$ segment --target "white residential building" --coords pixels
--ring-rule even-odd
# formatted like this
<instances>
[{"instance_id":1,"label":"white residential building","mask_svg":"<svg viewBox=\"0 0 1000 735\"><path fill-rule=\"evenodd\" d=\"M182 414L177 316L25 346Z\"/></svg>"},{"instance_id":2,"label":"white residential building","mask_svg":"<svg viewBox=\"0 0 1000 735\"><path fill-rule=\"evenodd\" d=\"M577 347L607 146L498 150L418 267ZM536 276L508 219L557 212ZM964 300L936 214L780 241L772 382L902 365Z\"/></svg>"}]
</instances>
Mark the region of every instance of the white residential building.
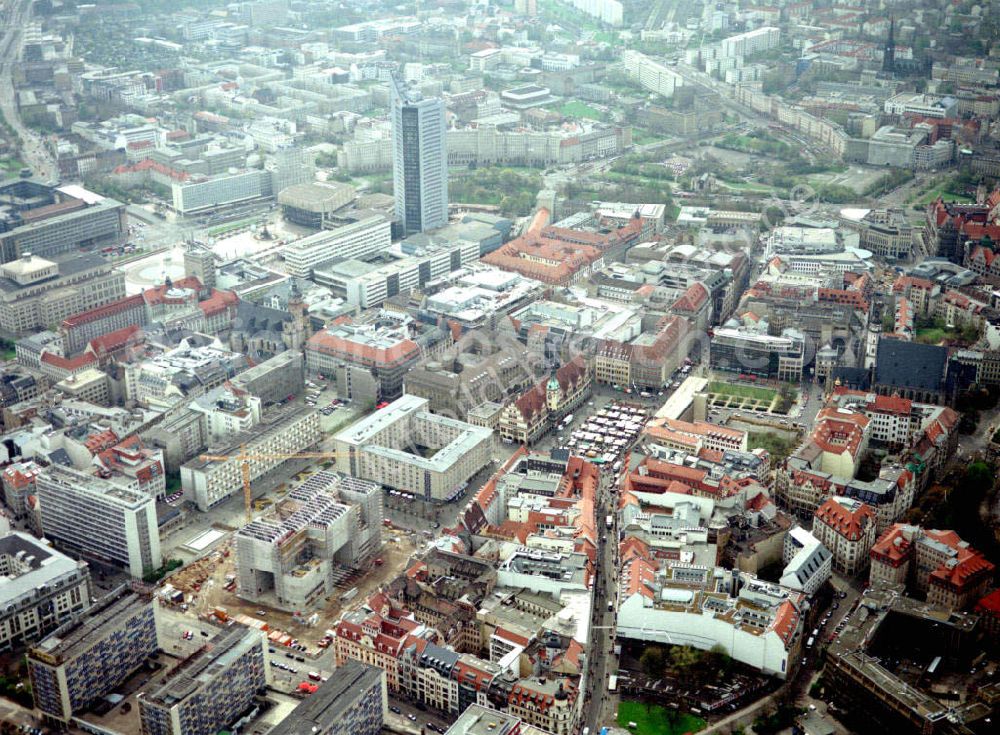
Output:
<instances>
[{"instance_id":1,"label":"white residential building","mask_svg":"<svg viewBox=\"0 0 1000 735\"><path fill-rule=\"evenodd\" d=\"M640 52L632 50L627 50L622 53L622 60L627 74L644 88L665 97L671 97L677 88L683 85L683 77L675 71Z\"/></svg>"},{"instance_id":2,"label":"white residential building","mask_svg":"<svg viewBox=\"0 0 1000 735\"><path fill-rule=\"evenodd\" d=\"M623 4L617 0L569 0L571 5L577 9L590 16L597 19L606 24L616 27L621 27L623 24Z\"/></svg>"},{"instance_id":3,"label":"white residential building","mask_svg":"<svg viewBox=\"0 0 1000 735\"><path fill-rule=\"evenodd\" d=\"M721 43L721 49L723 57L744 57L770 50L777 47L780 42L780 30L775 27L767 26L723 39Z\"/></svg>"}]
</instances>

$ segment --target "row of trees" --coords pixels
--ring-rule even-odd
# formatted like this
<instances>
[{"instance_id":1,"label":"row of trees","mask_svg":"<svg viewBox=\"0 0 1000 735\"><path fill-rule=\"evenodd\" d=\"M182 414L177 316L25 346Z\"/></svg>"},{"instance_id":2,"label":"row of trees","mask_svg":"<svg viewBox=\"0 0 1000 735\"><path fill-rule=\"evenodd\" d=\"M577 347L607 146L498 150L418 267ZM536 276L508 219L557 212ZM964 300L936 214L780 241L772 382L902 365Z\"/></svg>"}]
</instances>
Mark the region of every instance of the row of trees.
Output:
<instances>
[{"instance_id":1,"label":"row of trees","mask_svg":"<svg viewBox=\"0 0 1000 735\"><path fill-rule=\"evenodd\" d=\"M707 652L688 646L671 646L666 649L660 646L652 645L644 649L639 662L641 670L650 678L657 679L669 676L684 676L703 681L711 681L723 678L729 674L733 665L732 659L719 644Z\"/></svg>"}]
</instances>

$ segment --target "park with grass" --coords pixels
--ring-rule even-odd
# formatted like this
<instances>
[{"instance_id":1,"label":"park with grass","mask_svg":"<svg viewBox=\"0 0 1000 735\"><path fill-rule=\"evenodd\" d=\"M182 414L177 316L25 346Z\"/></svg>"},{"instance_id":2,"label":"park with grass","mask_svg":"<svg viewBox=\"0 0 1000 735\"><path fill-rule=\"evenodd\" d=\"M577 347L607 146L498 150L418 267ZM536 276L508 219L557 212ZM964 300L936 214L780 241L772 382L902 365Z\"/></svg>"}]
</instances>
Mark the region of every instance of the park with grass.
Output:
<instances>
[{"instance_id":1,"label":"park with grass","mask_svg":"<svg viewBox=\"0 0 1000 735\"><path fill-rule=\"evenodd\" d=\"M707 391L709 404L714 407L725 408L734 410L786 414L797 399L797 392L789 386L784 385L778 390L761 387L714 381L709 383Z\"/></svg>"},{"instance_id":2,"label":"park with grass","mask_svg":"<svg viewBox=\"0 0 1000 735\"><path fill-rule=\"evenodd\" d=\"M699 731L706 727L706 722L699 717L655 704L632 701L622 701L618 707L618 725L637 735L682 735ZM635 722L636 727L629 727L629 723Z\"/></svg>"},{"instance_id":3,"label":"park with grass","mask_svg":"<svg viewBox=\"0 0 1000 735\"><path fill-rule=\"evenodd\" d=\"M607 116L603 113L595 108L583 102L575 100L565 102L556 108L556 111L564 117L589 119L599 121L605 120Z\"/></svg>"}]
</instances>

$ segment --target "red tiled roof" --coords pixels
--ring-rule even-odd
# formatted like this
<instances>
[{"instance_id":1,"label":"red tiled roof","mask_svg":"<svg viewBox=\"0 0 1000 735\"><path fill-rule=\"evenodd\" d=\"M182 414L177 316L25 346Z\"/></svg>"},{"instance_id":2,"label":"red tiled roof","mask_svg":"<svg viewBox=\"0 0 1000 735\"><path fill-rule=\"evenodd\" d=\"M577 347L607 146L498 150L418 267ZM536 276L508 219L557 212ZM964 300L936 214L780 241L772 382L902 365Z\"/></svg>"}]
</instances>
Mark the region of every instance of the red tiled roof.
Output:
<instances>
[{"instance_id":1,"label":"red tiled roof","mask_svg":"<svg viewBox=\"0 0 1000 735\"><path fill-rule=\"evenodd\" d=\"M708 300L710 295L708 291L703 284L697 282L689 286L682 296L676 300L672 306L672 310L691 313L695 313L701 309Z\"/></svg>"},{"instance_id":2,"label":"red tiled roof","mask_svg":"<svg viewBox=\"0 0 1000 735\"><path fill-rule=\"evenodd\" d=\"M235 308L239 302L239 298L234 291L212 289L210 297L199 302L198 306L207 317Z\"/></svg>"},{"instance_id":3,"label":"red tiled roof","mask_svg":"<svg viewBox=\"0 0 1000 735\"><path fill-rule=\"evenodd\" d=\"M978 601L975 607L975 612L982 614L988 615L995 618L1000 618L1000 589L993 591Z\"/></svg>"},{"instance_id":4,"label":"red tiled roof","mask_svg":"<svg viewBox=\"0 0 1000 735\"><path fill-rule=\"evenodd\" d=\"M771 630L774 630L784 643L787 648L790 644L797 628L800 616L798 611L790 600L783 601L777 611L771 626Z\"/></svg>"},{"instance_id":5,"label":"red tiled roof","mask_svg":"<svg viewBox=\"0 0 1000 735\"><path fill-rule=\"evenodd\" d=\"M96 364L97 360L95 356L89 353L84 353L78 356L71 358L66 358L50 352L43 352L40 358L40 362L47 364L59 369L70 371L74 371L90 365Z\"/></svg>"},{"instance_id":6,"label":"red tiled roof","mask_svg":"<svg viewBox=\"0 0 1000 735\"><path fill-rule=\"evenodd\" d=\"M420 347L410 339L401 339L388 347L378 347L348 339L331 333L327 330L320 330L307 341L306 349L374 366L394 365L419 357Z\"/></svg>"},{"instance_id":7,"label":"red tiled roof","mask_svg":"<svg viewBox=\"0 0 1000 735\"><path fill-rule=\"evenodd\" d=\"M142 341L142 328L136 325L132 325L97 337L90 341L89 346L92 352L99 355L113 352L128 345Z\"/></svg>"},{"instance_id":8,"label":"red tiled roof","mask_svg":"<svg viewBox=\"0 0 1000 735\"><path fill-rule=\"evenodd\" d=\"M867 504L861 503L857 510L853 511L833 498L828 498L815 512L815 519L832 528L835 532L851 541L856 541L860 539L864 530L871 524L875 524L875 513Z\"/></svg>"}]
</instances>

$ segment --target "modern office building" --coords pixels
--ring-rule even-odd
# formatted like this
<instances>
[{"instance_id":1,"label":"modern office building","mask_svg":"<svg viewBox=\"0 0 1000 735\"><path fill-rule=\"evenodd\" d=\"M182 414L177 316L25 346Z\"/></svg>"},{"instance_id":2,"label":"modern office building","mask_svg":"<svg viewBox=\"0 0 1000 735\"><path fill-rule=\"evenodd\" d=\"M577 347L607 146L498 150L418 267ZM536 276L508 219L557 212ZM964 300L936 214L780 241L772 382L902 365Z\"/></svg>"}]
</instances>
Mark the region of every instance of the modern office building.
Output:
<instances>
[{"instance_id":1,"label":"modern office building","mask_svg":"<svg viewBox=\"0 0 1000 735\"><path fill-rule=\"evenodd\" d=\"M125 236L125 205L115 200L103 197L78 187L53 188L28 180L17 180L0 186L0 263L8 263L29 254L43 259L84 249L120 244Z\"/></svg>"},{"instance_id":2,"label":"modern office building","mask_svg":"<svg viewBox=\"0 0 1000 735\"><path fill-rule=\"evenodd\" d=\"M394 402L336 434L334 440L338 454L337 467L349 474L422 496L425 500L442 501L450 500L464 489L468 480L488 463L492 458L493 439L492 430L427 412L428 400L413 395L404 395Z\"/></svg>"},{"instance_id":3,"label":"modern office building","mask_svg":"<svg viewBox=\"0 0 1000 735\"><path fill-rule=\"evenodd\" d=\"M13 531L0 539L0 573L3 581L0 585L0 650L7 650L26 642L32 641L88 608L90 604L90 577L87 565L68 557L28 534Z\"/></svg>"},{"instance_id":4,"label":"modern office building","mask_svg":"<svg viewBox=\"0 0 1000 735\"><path fill-rule=\"evenodd\" d=\"M408 250L411 254L382 263L369 263L356 259L331 264L321 268L314 268L313 278L318 285L328 286L336 297L342 298L351 305L364 309L379 306L388 298L423 288L432 281L447 277L455 271L478 262L481 254L479 243L466 240L441 241L429 240Z\"/></svg>"},{"instance_id":5,"label":"modern office building","mask_svg":"<svg viewBox=\"0 0 1000 735\"><path fill-rule=\"evenodd\" d=\"M125 276L97 253L60 255L50 260L34 254L25 254L0 266L0 329L18 335L42 329L54 324L59 324L70 316L117 301L125 296Z\"/></svg>"},{"instance_id":6,"label":"modern office building","mask_svg":"<svg viewBox=\"0 0 1000 735\"><path fill-rule=\"evenodd\" d=\"M178 213L188 215L207 212L217 209L241 203L248 203L269 198L273 195L272 180L272 172L263 170L251 169L246 171L224 174L208 178L200 177L196 180L173 183L171 188L173 209Z\"/></svg>"},{"instance_id":7,"label":"modern office building","mask_svg":"<svg viewBox=\"0 0 1000 735\"><path fill-rule=\"evenodd\" d=\"M366 258L388 250L391 243L391 223L379 214L336 226L332 226L319 232L291 242L283 248L286 269L290 275L302 278L311 278L313 268L336 259Z\"/></svg>"},{"instance_id":8,"label":"modern office building","mask_svg":"<svg viewBox=\"0 0 1000 735\"><path fill-rule=\"evenodd\" d=\"M216 735L251 709L255 698L268 683L270 677L266 659L265 636L261 631L237 625L217 635L165 678L159 687L139 699L141 735Z\"/></svg>"},{"instance_id":9,"label":"modern office building","mask_svg":"<svg viewBox=\"0 0 1000 735\"><path fill-rule=\"evenodd\" d=\"M123 585L99 601L84 614L60 627L47 637L29 649L27 658L35 705L47 720L64 724L91 703L113 691L155 653L159 647L157 631L157 607L150 596L138 594Z\"/></svg>"},{"instance_id":10,"label":"modern office building","mask_svg":"<svg viewBox=\"0 0 1000 735\"><path fill-rule=\"evenodd\" d=\"M801 379L805 356L805 342L803 334L792 328L785 329L781 336L774 336L762 331L748 328L726 326L715 329L711 340L710 353L710 366L715 370L755 375L766 378L797 382Z\"/></svg>"},{"instance_id":11,"label":"modern office building","mask_svg":"<svg viewBox=\"0 0 1000 735\"><path fill-rule=\"evenodd\" d=\"M352 659L337 668L334 675L270 731L268 735L300 735L304 733L315 735L377 735L381 732L388 705L385 671Z\"/></svg>"},{"instance_id":12,"label":"modern office building","mask_svg":"<svg viewBox=\"0 0 1000 735\"><path fill-rule=\"evenodd\" d=\"M406 235L442 227L448 223L448 168L446 138L446 108L441 98L423 98L417 90L406 86L401 79L393 76L390 85L393 155L393 176L396 217Z\"/></svg>"},{"instance_id":13,"label":"modern office building","mask_svg":"<svg viewBox=\"0 0 1000 735\"><path fill-rule=\"evenodd\" d=\"M57 544L81 554L122 567L134 577L140 578L145 574L160 567L162 560L154 497L71 468L53 465L41 472L36 479L36 491L41 514L42 528L46 536Z\"/></svg>"}]
</instances>

